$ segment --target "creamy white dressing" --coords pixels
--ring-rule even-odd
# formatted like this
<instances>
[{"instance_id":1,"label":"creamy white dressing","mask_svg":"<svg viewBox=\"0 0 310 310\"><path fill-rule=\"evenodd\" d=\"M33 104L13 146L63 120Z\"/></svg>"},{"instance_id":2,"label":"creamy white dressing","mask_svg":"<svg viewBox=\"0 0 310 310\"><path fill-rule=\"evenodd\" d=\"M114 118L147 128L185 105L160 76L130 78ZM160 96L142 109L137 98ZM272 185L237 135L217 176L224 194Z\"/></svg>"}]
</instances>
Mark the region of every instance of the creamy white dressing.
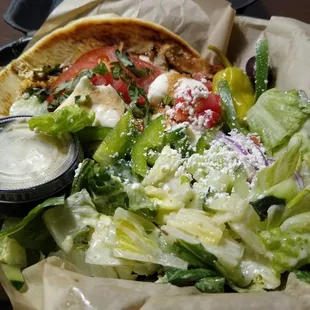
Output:
<instances>
[{"instance_id":1,"label":"creamy white dressing","mask_svg":"<svg viewBox=\"0 0 310 310\"><path fill-rule=\"evenodd\" d=\"M21 119L9 124L0 131L0 189L19 189L33 187L51 181L66 171L72 164L74 156L74 146L70 143L71 139L70 135L61 137L61 138L37 134L29 130L27 120Z\"/></svg>"},{"instance_id":2,"label":"creamy white dressing","mask_svg":"<svg viewBox=\"0 0 310 310\"><path fill-rule=\"evenodd\" d=\"M84 96L89 95L91 103L82 107L95 112L95 117L94 126L110 127L114 127L119 120L125 112L125 105L123 101L116 91L111 85L105 86L94 86L87 77L83 77L79 82L70 96L65 100L62 103L57 109L57 110L67 106L75 104L75 96Z\"/></svg>"}]
</instances>

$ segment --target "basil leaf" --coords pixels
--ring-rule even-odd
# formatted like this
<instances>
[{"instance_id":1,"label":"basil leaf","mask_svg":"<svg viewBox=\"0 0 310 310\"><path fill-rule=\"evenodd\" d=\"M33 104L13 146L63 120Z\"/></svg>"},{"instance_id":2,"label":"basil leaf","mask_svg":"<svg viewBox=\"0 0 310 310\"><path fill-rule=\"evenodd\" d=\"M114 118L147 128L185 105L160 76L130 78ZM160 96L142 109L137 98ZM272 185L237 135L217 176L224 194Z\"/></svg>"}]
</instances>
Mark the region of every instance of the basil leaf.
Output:
<instances>
[{"instance_id":1,"label":"basil leaf","mask_svg":"<svg viewBox=\"0 0 310 310\"><path fill-rule=\"evenodd\" d=\"M92 69L93 72L98 74L101 75L105 75L109 73L109 72L105 64L106 63L100 62L99 65Z\"/></svg>"}]
</instances>

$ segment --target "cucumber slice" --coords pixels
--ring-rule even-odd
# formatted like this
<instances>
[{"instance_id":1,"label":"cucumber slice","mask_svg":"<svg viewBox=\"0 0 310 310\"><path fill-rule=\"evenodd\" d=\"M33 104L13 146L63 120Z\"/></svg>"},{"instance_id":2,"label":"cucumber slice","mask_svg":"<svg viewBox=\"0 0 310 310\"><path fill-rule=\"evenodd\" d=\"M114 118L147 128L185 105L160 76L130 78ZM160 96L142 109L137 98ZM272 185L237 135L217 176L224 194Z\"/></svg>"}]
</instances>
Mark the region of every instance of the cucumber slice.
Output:
<instances>
[{"instance_id":1,"label":"cucumber slice","mask_svg":"<svg viewBox=\"0 0 310 310\"><path fill-rule=\"evenodd\" d=\"M23 277L20 266L16 265L1 264L1 268L7 278L17 290L21 290L21 289L25 283L24 277Z\"/></svg>"},{"instance_id":2,"label":"cucumber slice","mask_svg":"<svg viewBox=\"0 0 310 310\"><path fill-rule=\"evenodd\" d=\"M255 101L267 90L268 80L268 41L266 40L261 40L257 42L256 47L256 52L255 71Z\"/></svg>"}]
</instances>

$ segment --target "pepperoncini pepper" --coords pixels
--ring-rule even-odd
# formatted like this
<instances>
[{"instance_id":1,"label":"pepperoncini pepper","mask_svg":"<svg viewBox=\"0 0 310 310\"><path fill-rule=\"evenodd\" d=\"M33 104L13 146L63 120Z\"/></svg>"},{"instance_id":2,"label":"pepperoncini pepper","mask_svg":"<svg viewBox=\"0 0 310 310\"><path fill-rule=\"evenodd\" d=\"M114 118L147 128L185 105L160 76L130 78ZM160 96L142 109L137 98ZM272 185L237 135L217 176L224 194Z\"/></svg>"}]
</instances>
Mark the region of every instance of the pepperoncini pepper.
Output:
<instances>
[{"instance_id":1,"label":"pepperoncini pepper","mask_svg":"<svg viewBox=\"0 0 310 310\"><path fill-rule=\"evenodd\" d=\"M209 46L208 48L216 53L221 60L223 64L226 68L216 73L213 78L212 86L215 93L219 94L219 82L225 80L226 80L230 89L237 117L240 122L244 122L248 111L255 103L254 89L250 80L246 74L240 69L236 67L233 67L229 60L226 57L219 49L213 46Z\"/></svg>"}]
</instances>

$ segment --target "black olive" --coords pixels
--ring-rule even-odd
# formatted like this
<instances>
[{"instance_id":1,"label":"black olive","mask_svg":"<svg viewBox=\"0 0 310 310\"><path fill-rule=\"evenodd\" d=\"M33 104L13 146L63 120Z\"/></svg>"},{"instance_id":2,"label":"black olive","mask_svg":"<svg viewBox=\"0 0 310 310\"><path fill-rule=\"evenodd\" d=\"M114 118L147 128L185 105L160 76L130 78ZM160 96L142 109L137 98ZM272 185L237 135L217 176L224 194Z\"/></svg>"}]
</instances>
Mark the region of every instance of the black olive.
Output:
<instances>
[{"instance_id":1,"label":"black olive","mask_svg":"<svg viewBox=\"0 0 310 310\"><path fill-rule=\"evenodd\" d=\"M254 56L247 61L246 66L246 73L253 84L254 86L255 84L255 61L256 57ZM272 70L270 66L268 66L268 89L273 83L273 81Z\"/></svg>"}]
</instances>

